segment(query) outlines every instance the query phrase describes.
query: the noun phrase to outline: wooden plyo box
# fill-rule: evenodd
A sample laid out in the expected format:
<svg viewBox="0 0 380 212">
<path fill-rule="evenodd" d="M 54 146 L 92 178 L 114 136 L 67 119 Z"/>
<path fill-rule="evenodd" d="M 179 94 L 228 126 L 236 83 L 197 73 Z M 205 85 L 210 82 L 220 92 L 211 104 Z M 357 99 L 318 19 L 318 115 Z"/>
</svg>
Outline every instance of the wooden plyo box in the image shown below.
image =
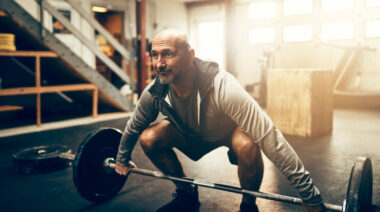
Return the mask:
<svg viewBox="0 0 380 212">
<path fill-rule="evenodd" d="M 317 136 L 331 133 L 333 124 L 333 72 L 329 70 L 301 69 L 271 69 L 268 74 L 267 83 L 267 113 L 272 119 L 276 128 L 286 134 L 307 137 Z"/>
</svg>

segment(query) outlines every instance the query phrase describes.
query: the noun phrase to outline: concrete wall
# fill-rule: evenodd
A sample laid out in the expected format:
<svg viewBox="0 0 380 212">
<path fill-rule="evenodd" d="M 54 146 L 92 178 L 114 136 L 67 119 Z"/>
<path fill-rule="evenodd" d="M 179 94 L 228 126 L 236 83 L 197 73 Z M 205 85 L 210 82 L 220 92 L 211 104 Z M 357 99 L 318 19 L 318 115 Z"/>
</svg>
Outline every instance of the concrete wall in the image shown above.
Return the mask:
<svg viewBox="0 0 380 212">
<path fill-rule="evenodd" d="M 156 27 L 150 26 L 148 27 L 153 27 L 153 36 L 149 34 L 149 38 L 152 39 L 154 35 L 163 30 L 169 28 L 174 28 L 182 31 L 187 34 L 188 30 L 188 22 L 187 24 L 188 17 L 186 8 L 184 3 L 176 0 L 151 0 L 147 2 L 152 5 L 152 10 L 146 12 L 149 17 L 150 13 L 155 14 L 155 19 Z"/>
</svg>

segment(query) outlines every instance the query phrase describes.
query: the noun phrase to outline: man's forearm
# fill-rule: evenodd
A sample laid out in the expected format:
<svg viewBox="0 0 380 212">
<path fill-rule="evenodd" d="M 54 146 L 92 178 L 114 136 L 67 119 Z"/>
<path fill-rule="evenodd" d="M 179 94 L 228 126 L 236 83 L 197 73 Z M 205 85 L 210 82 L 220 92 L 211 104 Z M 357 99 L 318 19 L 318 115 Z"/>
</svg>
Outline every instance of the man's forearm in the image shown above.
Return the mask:
<svg viewBox="0 0 380 212">
<path fill-rule="evenodd" d="M 289 181 L 298 191 L 305 204 L 313 205 L 322 203 L 322 199 L 319 191 L 314 185 L 309 172 L 305 169 L 303 164 L 296 153 L 283 136 L 281 132 L 274 128 L 262 139 L 257 142 L 257 143 L 265 154 L 281 171 L 288 179 Z"/>
<path fill-rule="evenodd" d="M 129 134 L 129 133 L 125 131 L 121 139 L 117 156 L 116 161 L 117 162 L 123 165 L 128 165 L 128 163 L 131 159 L 132 152 L 137 141 L 139 137 L 139 135 L 137 134 Z"/>
</svg>

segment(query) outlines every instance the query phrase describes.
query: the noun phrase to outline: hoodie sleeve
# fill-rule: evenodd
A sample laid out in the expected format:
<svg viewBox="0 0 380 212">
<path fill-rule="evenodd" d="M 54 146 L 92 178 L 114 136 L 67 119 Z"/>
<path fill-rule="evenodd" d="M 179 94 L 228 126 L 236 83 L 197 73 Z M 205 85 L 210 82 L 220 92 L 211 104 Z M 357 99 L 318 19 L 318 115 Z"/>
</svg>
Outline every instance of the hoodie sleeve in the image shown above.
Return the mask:
<svg viewBox="0 0 380 212">
<path fill-rule="evenodd" d="M 148 90 L 150 86 L 147 86 L 144 90 L 140 98 L 137 103 L 135 108 L 130 118 L 127 123 L 122 137 L 120 143 L 116 160 L 119 164 L 127 165 L 129 160 L 131 160 L 131 155 L 135 145 L 140 135 L 149 125 L 152 122 L 157 118 L 158 112 L 155 108 L 153 102 L 153 98 L 151 94 L 150 94 Z"/>
<path fill-rule="evenodd" d="M 305 169 L 303 164 L 296 153 L 286 140 L 280 131 L 274 128 L 272 120 L 269 117 L 260 107 L 256 101 L 244 90 L 233 76 L 226 72 L 223 72 L 215 77 L 215 90 L 217 98 L 217 104 L 220 110 L 234 121 L 246 134 L 250 136 L 263 152 L 287 178 L 291 184 L 293 186 L 297 189 L 299 194 L 305 203 L 310 205 L 323 203 L 320 192 L 314 185 L 309 172 Z"/>
</svg>

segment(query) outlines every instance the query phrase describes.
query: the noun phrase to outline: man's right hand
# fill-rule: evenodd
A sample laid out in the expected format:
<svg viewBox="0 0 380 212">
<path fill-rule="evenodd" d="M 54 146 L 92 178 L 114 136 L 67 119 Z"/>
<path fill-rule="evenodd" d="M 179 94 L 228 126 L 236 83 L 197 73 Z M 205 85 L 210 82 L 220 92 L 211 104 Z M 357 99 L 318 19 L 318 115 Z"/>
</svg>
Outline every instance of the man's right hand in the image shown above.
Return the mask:
<svg viewBox="0 0 380 212">
<path fill-rule="evenodd" d="M 127 166 L 123 165 L 119 163 L 116 163 L 115 170 L 118 174 L 123 175 L 124 175 L 124 176 L 128 174 L 129 171 L 133 168 L 137 168 L 137 166 L 131 161 L 129 161 L 129 165 Z"/>
<path fill-rule="evenodd" d="M 325 212 L 327 211 L 325 205 L 323 203 L 316 205 L 309 205 L 302 203 L 303 208 L 305 212 Z"/>
</svg>

